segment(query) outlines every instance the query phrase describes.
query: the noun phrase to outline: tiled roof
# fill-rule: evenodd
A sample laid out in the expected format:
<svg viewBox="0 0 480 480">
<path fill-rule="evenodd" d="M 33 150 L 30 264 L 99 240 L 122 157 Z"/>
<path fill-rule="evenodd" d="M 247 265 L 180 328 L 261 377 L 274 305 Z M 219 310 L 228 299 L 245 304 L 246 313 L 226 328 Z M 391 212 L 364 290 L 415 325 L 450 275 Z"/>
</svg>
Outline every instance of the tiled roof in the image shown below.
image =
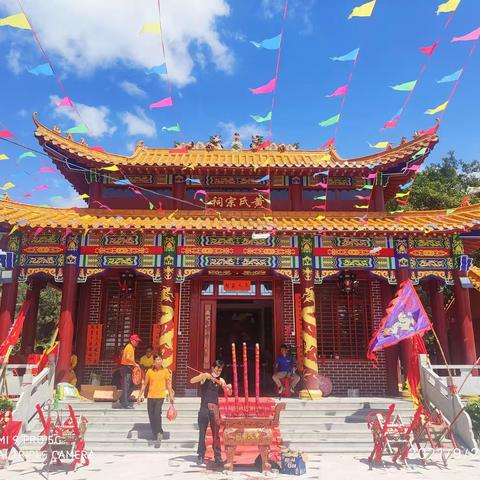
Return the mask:
<svg viewBox="0 0 480 480">
<path fill-rule="evenodd" d="M 468 272 L 468 276 L 475 289 L 479 290 L 480 292 L 480 268 L 472 266 Z"/>
<path fill-rule="evenodd" d="M 274 212 L 269 218 L 257 211 L 235 211 L 207 212 L 203 210 L 185 211 L 116 210 L 112 212 L 101 209 L 79 208 L 61 209 L 36 206 L 18 203 L 4 199 L 0 203 L 0 224 L 12 229 L 16 224 L 19 229 L 44 227 L 69 228 L 85 230 L 100 228 L 109 229 L 128 229 L 177 230 L 224 232 L 254 231 L 258 232 L 275 230 L 279 232 L 292 233 L 298 232 L 311 233 L 330 232 L 379 233 L 445 234 L 478 228 L 480 221 L 480 204 L 459 208 L 449 215 L 444 211 L 427 211 L 411 212 L 395 215 L 372 212 L 363 217 L 352 212 L 327 212 L 325 216 L 310 212 Z"/>
<path fill-rule="evenodd" d="M 288 150 L 282 153 L 277 151 L 263 150 L 255 153 L 249 150 L 229 150 L 225 149 L 212 151 L 192 149 L 186 153 L 173 153 L 170 149 L 148 148 L 138 144 L 132 157 L 93 150 L 85 143 L 74 141 L 71 136 L 63 137 L 58 129 L 51 130 L 39 123 L 34 115 L 36 127 L 35 135 L 42 145 L 48 144 L 52 149 L 59 153 L 76 159 L 94 168 L 106 165 L 113 165 L 128 167 L 139 167 L 146 166 L 168 168 L 186 168 L 262 168 L 273 167 L 281 169 L 363 169 L 382 170 L 410 160 L 413 155 L 423 148 L 432 149 L 438 141 L 436 134 L 418 136 L 409 142 L 405 142 L 396 147 L 372 155 L 351 159 L 344 159 L 339 156 L 335 149 L 320 151 Z M 428 151 L 421 157 L 428 155 Z M 423 160 L 419 157 L 418 162 Z"/>
</svg>

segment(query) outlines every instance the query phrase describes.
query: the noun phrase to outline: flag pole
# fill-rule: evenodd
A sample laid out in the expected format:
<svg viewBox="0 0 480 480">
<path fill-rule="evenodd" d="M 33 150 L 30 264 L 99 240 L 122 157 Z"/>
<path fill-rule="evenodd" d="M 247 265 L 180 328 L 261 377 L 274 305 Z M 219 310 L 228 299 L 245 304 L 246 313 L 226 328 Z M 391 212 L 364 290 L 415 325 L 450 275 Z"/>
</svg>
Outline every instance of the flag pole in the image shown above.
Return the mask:
<svg viewBox="0 0 480 480">
<path fill-rule="evenodd" d="M 453 378 L 452 374 L 451 373 L 445 353 L 443 349 L 440 341 L 432 324 L 431 330 L 433 333 L 440 351 L 447 370 L 451 383 L 451 385 L 454 385 Z"/>
</svg>

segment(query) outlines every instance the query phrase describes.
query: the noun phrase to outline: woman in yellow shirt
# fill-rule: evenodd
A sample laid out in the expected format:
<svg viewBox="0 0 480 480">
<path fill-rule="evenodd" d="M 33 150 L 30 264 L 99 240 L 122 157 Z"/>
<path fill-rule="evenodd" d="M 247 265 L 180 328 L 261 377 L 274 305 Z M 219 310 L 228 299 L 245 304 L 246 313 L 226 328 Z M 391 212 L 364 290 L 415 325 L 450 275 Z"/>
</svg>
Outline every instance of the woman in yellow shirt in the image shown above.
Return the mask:
<svg viewBox="0 0 480 480">
<path fill-rule="evenodd" d="M 153 435 L 153 439 L 157 442 L 155 446 L 158 448 L 160 446 L 159 442 L 163 436 L 162 423 L 162 408 L 166 395 L 167 390 L 170 397 L 170 403 L 174 403 L 174 395 L 171 382 L 171 374 L 170 370 L 162 366 L 162 356 L 155 354 L 154 359 L 153 367 L 147 370 L 144 383 L 141 389 L 138 401 L 143 399 L 145 390 L 147 390 L 147 407 L 151 429 Z"/>
</svg>

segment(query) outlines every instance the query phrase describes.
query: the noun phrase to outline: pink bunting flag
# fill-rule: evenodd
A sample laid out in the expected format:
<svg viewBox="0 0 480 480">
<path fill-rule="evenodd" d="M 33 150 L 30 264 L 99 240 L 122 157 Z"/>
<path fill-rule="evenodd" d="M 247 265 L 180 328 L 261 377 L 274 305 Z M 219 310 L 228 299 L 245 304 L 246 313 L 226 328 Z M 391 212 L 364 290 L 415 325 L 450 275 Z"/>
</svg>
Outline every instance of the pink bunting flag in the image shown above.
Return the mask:
<svg viewBox="0 0 480 480">
<path fill-rule="evenodd" d="M 368 179 L 375 179 L 377 177 L 377 173 L 372 173 L 368 175 L 367 178 Z"/>
<path fill-rule="evenodd" d="M 312 185 L 312 187 L 319 187 L 323 189 L 327 189 L 328 188 L 328 184 L 323 182 L 319 182 L 319 183 Z"/>
<path fill-rule="evenodd" d="M 414 171 L 418 171 L 420 167 L 420 165 L 413 165 L 409 167 L 408 166 L 408 170 Z"/>
<path fill-rule="evenodd" d="M 320 148 L 320 150 L 323 150 L 329 147 L 334 146 L 335 141 L 335 137 L 332 137 L 332 138 L 326 141 Z"/>
<path fill-rule="evenodd" d="M 383 127 L 383 129 L 391 128 L 395 128 L 396 127 L 398 123 L 399 117 L 396 117 L 391 120 L 387 121 Z"/>
<path fill-rule="evenodd" d="M 434 52 L 439 42 L 439 40 L 437 40 L 434 44 L 424 47 L 420 47 L 420 51 L 423 53 L 428 54 L 426 55 L 431 56 Z"/>
<path fill-rule="evenodd" d="M 195 191 L 194 195 L 194 199 L 196 199 L 197 195 L 205 195 L 206 197 L 207 193 L 205 190 L 198 190 L 196 191 Z"/>
<path fill-rule="evenodd" d="M 92 146 L 94 147 L 90 147 L 90 149 L 98 152 L 105 152 L 104 148 L 100 146 Z"/>
<path fill-rule="evenodd" d="M 332 94 L 326 96 L 326 98 L 329 98 L 344 95 L 347 93 L 348 88 L 348 84 L 342 86 L 337 88 Z"/>
<path fill-rule="evenodd" d="M 69 97 L 67 96 L 61 100 L 56 103 L 56 105 L 61 107 L 62 106 L 66 107 L 73 108 L 73 103 Z"/>
<path fill-rule="evenodd" d="M 41 227 L 38 227 L 35 231 L 33 236 L 35 237 L 39 235 L 43 230 L 45 228 Z"/>
<path fill-rule="evenodd" d="M 362 200 L 370 200 L 370 196 L 367 196 L 355 195 L 355 198 Z"/>
<path fill-rule="evenodd" d="M 32 197 L 32 194 L 28 193 L 24 194 L 23 196 L 27 198 Z"/>
<path fill-rule="evenodd" d="M 39 191 L 49 190 L 47 189 L 50 188 L 46 185 L 42 185 L 35 187 L 34 190 Z"/>
<path fill-rule="evenodd" d="M 1 130 L 0 133 L 0 138 L 14 138 L 14 134 L 12 133 L 8 130 Z"/>
<path fill-rule="evenodd" d="M 254 94 L 266 94 L 271 93 L 275 90 L 276 86 L 276 78 L 274 78 L 262 86 L 255 88 L 249 88 L 250 91 Z"/>
<path fill-rule="evenodd" d="M 316 205 L 311 208 L 316 209 L 320 209 L 324 210 L 326 209 L 326 205 L 324 204 L 322 205 Z"/>
<path fill-rule="evenodd" d="M 169 97 L 167 97 L 157 102 L 153 103 L 152 103 L 149 105 L 150 109 L 155 108 L 161 108 L 173 106 L 173 100 L 171 96 Z"/>
<path fill-rule="evenodd" d="M 463 36 L 457 37 L 453 37 L 451 41 L 451 43 L 461 41 L 475 41 L 480 39 L 480 27 L 475 30 Z"/>
<path fill-rule="evenodd" d="M 188 153 L 189 149 L 186 147 L 181 147 L 179 148 L 171 149 L 170 148 L 169 153 L 175 154 L 179 154 Z"/>
<path fill-rule="evenodd" d="M 72 231 L 73 230 L 69 227 L 66 227 L 65 232 L 65 237 L 67 237 Z"/>
<path fill-rule="evenodd" d="M 419 135 L 421 136 L 426 135 L 432 135 L 436 133 L 438 127 L 436 124 L 435 126 L 430 128 L 426 130 L 423 130 L 419 131 Z"/>
<path fill-rule="evenodd" d="M 39 169 L 39 173 L 56 173 L 56 170 L 50 167 L 42 167 Z"/>
<path fill-rule="evenodd" d="M 259 151 L 264 149 L 268 147 L 271 143 L 270 139 L 265 140 L 262 144 L 258 145 L 255 149 L 255 151 Z"/>
</svg>

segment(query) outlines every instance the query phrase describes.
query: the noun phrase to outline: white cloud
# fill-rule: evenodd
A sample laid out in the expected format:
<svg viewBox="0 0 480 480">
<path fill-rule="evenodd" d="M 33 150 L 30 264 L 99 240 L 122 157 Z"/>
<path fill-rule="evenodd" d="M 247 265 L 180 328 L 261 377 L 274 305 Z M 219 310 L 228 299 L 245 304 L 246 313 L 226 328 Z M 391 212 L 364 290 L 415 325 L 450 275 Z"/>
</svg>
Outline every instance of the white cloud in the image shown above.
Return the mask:
<svg viewBox="0 0 480 480">
<path fill-rule="evenodd" d="M 123 112 L 119 114 L 120 120 L 126 125 L 127 129 L 127 133 L 132 136 L 139 135 L 146 137 L 155 137 L 157 133 L 155 123 L 152 119 L 147 117 L 144 110 L 138 107 L 134 110 L 136 110 L 136 114 L 129 112 Z"/>
<path fill-rule="evenodd" d="M 224 146 L 229 147 L 231 144 L 234 133 L 239 133 L 241 138 L 242 143 L 244 148 L 248 148 L 251 142 L 251 137 L 254 135 L 260 135 L 266 137 L 268 136 L 268 130 L 264 127 L 260 125 L 252 123 L 253 124 L 245 124 L 238 126 L 233 122 L 232 121 L 228 122 L 220 122 L 216 125 L 219 127 L 223 142 Z"/>
<path fill-rule="evenodd" d="M 158 21 L 156 2 L 143 0 L 86 0 L 78 1 L 50 0 L 43 2 L 36 0 L 24 0 L 23 5 L 36 30 L 44 48 L 57 64 L 59 55 L 62 64 L 57 66 L 80 75 L 91 73 L 95 70 L 121 64 L 140 69 L 148 68 L 163 62 L 159 36 L 139 33 L 145 23 Z M 195 54 L 200 49 L 205 49 L 209 54 L 208 60 L 219 70 L 230 72 L 233 64 L 233 56 L 220 37 L 218 21 L 230 14 L 230 8 L 226 0 L 163 0 L 162 5 L 162 27 L 170 80 L 177 85 L 182 86 L 194 81 Z M 17 13 L 18 6 L 15 0 L 5 0 L 3 10 L 8 14 Z M 36 48 L 30 40 L 24 40 L 32 48 Z M 7 41 L 11 40 L 10 34 L 4 37 Z"/>
<path fill-rule="evenodd" d="M 289 4 L 286 18 L 295 19 L 302 27 L 298 33 L 307 34 L 313 33 L 313 26 L 311 20 L 313 8 L 317 0 L 292 0 Z M 283 14 L 285 4 L 285 0 L 261 0 L 261 5 L 263 14 L 267 19 L 280 18 Z"/>
<path fill-rule="evenodd" d="M 122 81 L 119 85 L 119 86 L 123 91 L 129 95 L 139 97 L 146 97 L 147 93 L 143 90 L 136 84 L 132 82 L 126 81 Z"/>
<path fill-rule="evenodd" d="M 55 104 L 61 99 L 56 95 L 51 95 L 50 98 L 51 105 L 55 107 L 54 112 L 55 116 L 68 118 L 73 121 L 75 125 L 84 122 L 88 128 L 88 135 L 95 138 L 100 138 L 106 135 L 112 135 L 117 129 L 117 127 L 111 124 L 108 118 L 110 111 L 108 107 L 104 106 L 100 106 L 96 107 L 76 102 L 75 106 L 81 117 L 81 121 L 73 109 L 65 107 L 59 107 Z"/>
<path fill-rule="evenodd" d="M 11 48 L 8 53 L 6 57 L 7 66 L 11 72 L 15 74 L 16 75 L 20 74 L 23 70 L 24 69 L 20 62 L 21 56 L 21 52 L 15 48 Z"/>
<path fill-rule="evenodd" d="M 86 207 L 86 202 L 82 199 L 78 198 L 80 195 L 69 186 L 68 190 L 69 190 L 67 197 L 63 196 L 55 198 L 50 198 L 49 201 L 50 205 L 56 207 L 63 208 Z"/>
</svg>

